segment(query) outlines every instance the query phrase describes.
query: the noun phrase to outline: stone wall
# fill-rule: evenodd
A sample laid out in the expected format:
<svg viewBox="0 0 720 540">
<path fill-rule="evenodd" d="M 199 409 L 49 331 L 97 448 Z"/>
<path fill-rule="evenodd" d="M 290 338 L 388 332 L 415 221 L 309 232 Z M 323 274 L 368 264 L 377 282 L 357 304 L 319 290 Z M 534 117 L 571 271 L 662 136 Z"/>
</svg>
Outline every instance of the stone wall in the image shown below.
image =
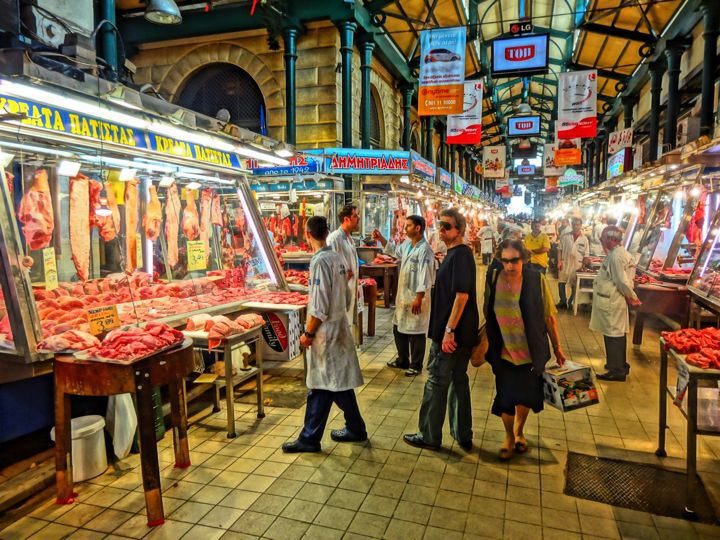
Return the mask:
<svg viewBox="0 0 720 540">
<path fill-rule="evenodd" d="M 174 102 L 191 76 L 201 68 L 211 63 L 224 62 L 233 64 L 248 72 L 258 85 L 263 95 L 267 111 L 268 135 L 279 140 L 285 140 L 285 79 L 283 51 L 268 51 L 266 30 L 240 32 L 144 44 L 139 47 L 139 53 L 131 59 L 138 69 L 135 79 L 139 84 L 150 83 L 169 101 Z M 307 32 L 298 37 L 298 56 L 296 66 L 297 104 L 297 148 L 337 147 L 342 145 L 342 102 L 341 73 L 336 68 L 340 62 L 340 35 L 336 27 L 329 20 L 306 24 Z M 382 110 L 381 121 L 385 148 L 396 149 L 401 147 L 402 129 L 402 96 L 390 74 L 377 60 L 373 59 L 372 87 Z M 360 103 L 361 89 L 360 54 L 356 48 L 353 58 L 353 145 L 360 148 Z"/>
</svg>

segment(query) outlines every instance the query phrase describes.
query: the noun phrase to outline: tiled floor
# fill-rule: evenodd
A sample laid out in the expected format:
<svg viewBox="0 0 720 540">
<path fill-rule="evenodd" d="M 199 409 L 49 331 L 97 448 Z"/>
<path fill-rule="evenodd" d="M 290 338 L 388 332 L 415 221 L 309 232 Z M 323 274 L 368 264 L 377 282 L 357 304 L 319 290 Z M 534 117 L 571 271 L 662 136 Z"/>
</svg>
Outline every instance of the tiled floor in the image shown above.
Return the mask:
<svg viewBox="0 0 720 540">
<path fill-rule="evenodd" d="M 151 531 L 146 525 L 138 455 L 122 461 L 123 471 L 113 471 L 78 486 L 78 503 L 60 507 L 49 501 L 0 533 L 2 539 L 106 538 L 231 539 L 360 538 L 443 539 L 482 537 L 509 538 L 673 538 L 720 537 L 720 528 L 660 517 L 569 497 L 562 493 L 567 450 L 683 467 L 685 427 L 681 415 L 671 406 L 667 459 L 660 460 L 654 456 L 657 432 L 657 332 L 647 329 L 643 347 L 631 354 L 632 373 L 627 383 L 599 383 L 601 404 L 564 414 L 549 408 L 529 419 L 527 432 L 532 448 L 528 453 L 502 465 L 495 456 L 504 435 L 499 419 L 488 413 L 494 391 L 490 368 L 471 368 L 475 449 L 468 453 L 453 444 L 446 427 L 445 447 L 441 452 L 421 451 L 403 444 L 401 434 L 416 431 L 417 414 L 425 377 L 408 378 L 384 365 L 394 357 L 389 311 L 379 310 L 377 336 L 366 340 L 361 360 L 366 383 L 357 393 L 371 439 L 368 444 L 337 444 L 325 437 L 322 454 L 286 455 L 279 450 L 280 444 L 298 434 L 305 411 L 268 407 L 266 419 L 258 421 L 252 405 L 236 404 L 239 437 L 226 440 L 224 413 L 212 414 L 208 410 L 192 425 L 190 435 L 192 467 L 187 470 L 174 470 L 171 434 L 160 442 L 166 524 Z M 602 341 L 588 329 L 588 315 L 560 314 L 561 339 L 572 360 L 602 369 Z M 699 468 L 707 486 L 720 486 L 720 439 L 702 438 L 699 444 Z M 273 373 L 302 377 L 302 363 L 272 366 Z M 342 426 L 342 416 L 334 416 L 327 429 Z"/>
</svg>

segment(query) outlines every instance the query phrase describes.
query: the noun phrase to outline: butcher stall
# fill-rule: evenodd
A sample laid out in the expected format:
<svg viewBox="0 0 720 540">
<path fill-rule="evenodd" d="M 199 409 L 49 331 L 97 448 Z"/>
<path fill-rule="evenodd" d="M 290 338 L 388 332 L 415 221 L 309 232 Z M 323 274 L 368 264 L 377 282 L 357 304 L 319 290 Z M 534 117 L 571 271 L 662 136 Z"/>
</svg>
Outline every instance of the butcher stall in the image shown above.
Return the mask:
<svg viewBox="0 0 720 540">
<path fill-rule="evenodd" d="M 221 133 L 215 121 L 142 95 L 143 110 L 57 86 L 0 78 L 0 109 L 6 112 L 0 124 L 0 265 L 2 269 L 0 308 L 0 384 L 0 392 L 11 392 L 12 411 L 0 410 L 0 443 L 44 427 L 41 410 L 51 411 L 52 399 L 44 401 L 45 391 L 26 382 L 35 376 L 51 373 L 54 355 L 72 355 L 91 362 L 133 363 L 184 343 L 179 329 L 201 333 L 203 349 L 221 351 L 229 338 L 244 334 L 257 359 L 300 353 L 298 345 L 305 295 L 289 291 L 247 179 L 245 157 L 286 167 L 289 161 L 273 151 L 274 141 L 258 136 L 261 146 L 248 146 L 242 128 L 233 127 L 235 137 Z M 238 347 L 238 356 L 219 370 L 217 384 L 236 385 L 233 374 L 252 376 L 257 368 L 247 364 L 250 348 Z M 195 352 L 197 374 L 211 368 L 212 355 Z M 22 398 L 33 394 L 33 404 L 23 405 Z"/>
</svg>

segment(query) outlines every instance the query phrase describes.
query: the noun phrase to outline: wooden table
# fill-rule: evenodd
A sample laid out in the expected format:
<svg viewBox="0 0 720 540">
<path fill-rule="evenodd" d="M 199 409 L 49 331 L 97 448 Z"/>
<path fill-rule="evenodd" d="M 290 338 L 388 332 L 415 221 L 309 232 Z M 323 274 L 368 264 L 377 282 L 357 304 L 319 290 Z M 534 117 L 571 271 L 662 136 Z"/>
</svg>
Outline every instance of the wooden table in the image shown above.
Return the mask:
<svg viewBox="0 0 720 540">
<path fill-rule="evenodd" d="M 593 291 L 593 285 L 594 281 L 597 276 L 597 273 L 589 272 L 584 272 L 578 271 L 576 274 L 576 280 L 575 289 L 573 293 L 574 297 L 573 306 L 574 317 L 577 315 L 578 307 L 578 297 L 579 293 L 586 293 L 592 295 Z"/>
<path fill-rule="evenodd" d="M 677 385 L 685 388 L 687 400 L 687 411 L 680 409 L 687 422 L 686 439 L 686 498 L 684 514 L 691 519 L 695 514 L 695 503 L 693 495 L 697 480 L 697 435 L 720 436 L 720 432 L 713 425 L 715 419 L 708 417 L 708 411 L 706 407 L 698 407 L 698 384 L 700 380 L 711 381 L 716 385 L 720 382 L 720 370 L 710 369 L 702 369 L 687 363 L 685 359 L 686 355 L 680 354 L 673 350 L 667 351 L 664 338 L 660 338 L 659 412 L 658 447 L 655 454 L 660 457 L 666 457 L 667 453 L 665 448 L 667 423 L 667 396 L 677 400 L 676 389 L 671 389 L 668 385 L 668 366 L 670 358 L 676 363 L 679 381 L 683 383 Z"/>
<path fill-rule="evenodd" d="M 74 500 L 71 460 L 71 395 L 88 396 L 107 396 L 126 393 L 135 393 L 137 400 L 142 475 L 148 521 L 148 527 L 164 524 L 164 518 L 153 408 L 153 387 L 161 385 L 169 386 L 176 468 L 186 468 L 190 466 L 190 456 L 187 435 L 187 419 L 183 380 L 194 368 L 192 340 L 186 338 L 181 346 L 129 364 L 119 364 L 91 361 L 81 361 L 69 356 L 57 356 L 54 360 L 55 388 L 55 420 L 56 440 L 55 447 L 57 504 L 71 504 Z"/>
<path fill-rule="evenodd" d="M 398 265 L 394 263 L 388 263 L 384 264 L 360 265 L 360 278 L 368 277 L 377 278 L 383 278 L 384 307 L 389 308 L 394 304 L 398 283 Z"/>
<path fill-rule="evenodd" d="M 234 386 L 255 377 L 258 409 L 257 418 L 264 418 L 263 379 L 262 344 L 260 343 L 262 326 L 244 332 L 226 337 L 222 341 L 225 371 L 225 376 L 215 382 L 214 412 L 219 412 L 219 388 L 224 385 L 226 391 L 227 425 L 228 438 L 236 438 L 234 407 Z M 232 373 L 232 354 L 245 344 L 254 344 L 255 344 L 256 367 L 244 372 L 238 372 L 234 377 Z M 209 350 L 206 332 L 184 332 L 186 336 L 193 338 L 195 349 Z M 219 351 L 215 351 L 216 358 Z"/>
<path fill-rule="evenodd" d="M 376 304 L 377 296 L 377 285 L 368 285 L 363 287 L 363 295 L 367 308 L 367 334 L 370 338 L 375 335 Z"/>
</svg>

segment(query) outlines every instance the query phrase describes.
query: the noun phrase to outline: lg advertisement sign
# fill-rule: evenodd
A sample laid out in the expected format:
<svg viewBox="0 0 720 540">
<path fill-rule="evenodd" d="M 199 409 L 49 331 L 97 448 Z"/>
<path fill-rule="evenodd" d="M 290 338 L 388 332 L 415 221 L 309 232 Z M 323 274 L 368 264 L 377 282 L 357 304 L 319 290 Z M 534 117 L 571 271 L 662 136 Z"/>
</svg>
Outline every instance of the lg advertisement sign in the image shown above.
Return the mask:
<svg viewBox="0 0 720 540">
<path fill-rule="evenodd" d="M 500 77 L 539 74 L 546 73 L 548 69 L 549 34 L 538 34 L 516 37 L 495 39 L 492 43 L 492 77 Z"/>
</svg>

